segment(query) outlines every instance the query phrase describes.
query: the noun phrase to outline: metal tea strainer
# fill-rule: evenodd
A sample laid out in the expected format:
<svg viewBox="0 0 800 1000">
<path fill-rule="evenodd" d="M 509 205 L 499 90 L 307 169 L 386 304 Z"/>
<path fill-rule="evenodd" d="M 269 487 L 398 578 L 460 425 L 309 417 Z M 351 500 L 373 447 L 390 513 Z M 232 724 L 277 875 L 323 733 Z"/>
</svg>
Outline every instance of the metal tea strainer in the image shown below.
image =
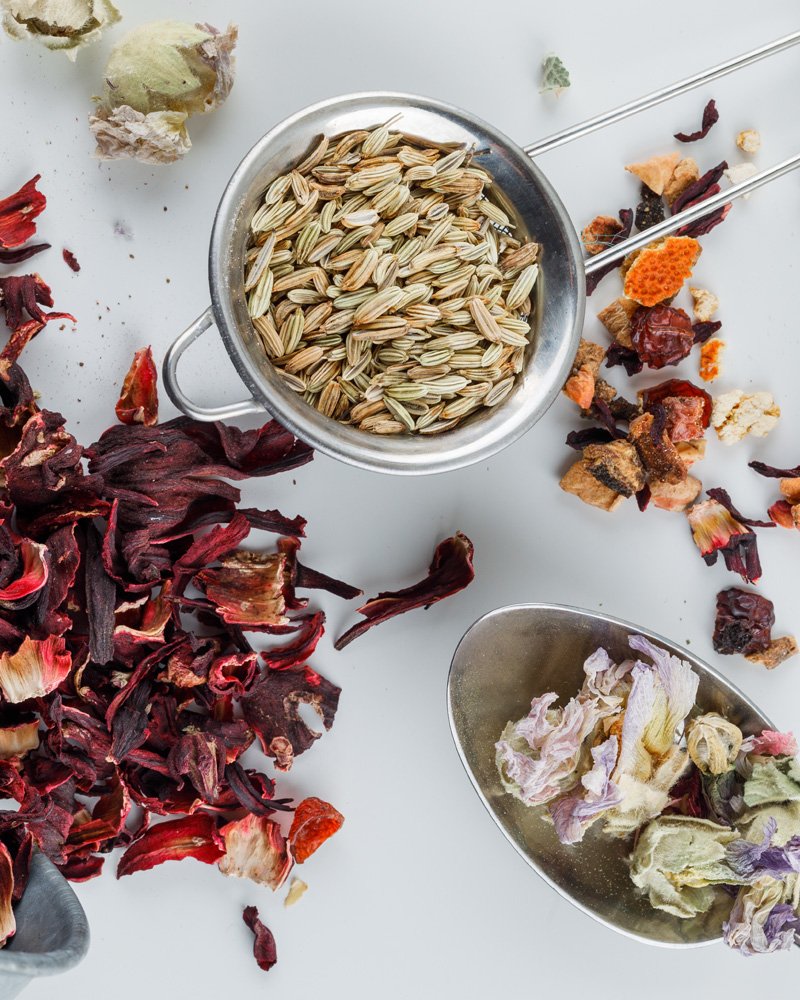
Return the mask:
<svg viewBox="0 0 800 1000">
<path fill-rule="evenodd" d="M 308 107 L 277 125 L 250 150 L 233 174 L 221 198 L 212 232 L 209 257 L 210 306 L 172 343 L 164 361 L 164 382 L 171 399 L 185 414 L 203 421 L 232 418 L 266 410 L 304 441 L 328 455 L 364 469 L 399 474 L 425 474 L 456 469 L 487 458 L 524 434 L 547 411 L 567 376 L 581 335 L 585 308 L 585 276 L 800 166 L 800 153 L 585 261 L 576 231 L 558 195 L 533 159 L 541 154 L 799 43 L 799 31 L 523 148 L 480 119 L 451 105 L 407 94 L 367 93 L 336 98 Z M 453 429 L 436 436 L 402 435 L 376 436 L 326 418 L 283 383 L 265 357 L 263 348 L 248 316 L 244 291 L 243 266 L 250 221 L 270 181 L 301 160 L 318 137 L 371 127 L 399 115 L 400 129 L 439 142 L 461 142 L 482 151 L 481 164 L 493 177 L 493 190 L 515 226 L 515 234 L 542 244 L 542 278 L 537 284 L 531 344 L 526 354 L 525 367 L 513 391 L 495 409 L 478 412 Z M 192 401 L 178 385 L 177 366 L 181 354 L 214 323 L 250 396 L 241 402 L 213 408 Z"/>
</svg>

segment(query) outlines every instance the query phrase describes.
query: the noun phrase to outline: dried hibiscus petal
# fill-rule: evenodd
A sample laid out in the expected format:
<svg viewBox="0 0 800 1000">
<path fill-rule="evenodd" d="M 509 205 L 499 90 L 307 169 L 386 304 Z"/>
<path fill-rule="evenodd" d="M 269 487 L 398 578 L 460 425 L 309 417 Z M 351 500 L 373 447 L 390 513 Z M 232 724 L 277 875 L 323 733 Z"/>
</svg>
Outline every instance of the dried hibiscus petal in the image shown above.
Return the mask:
<svg viewBox="0 0 800 1000">
<path fill-rule="evenodd" d="M 323 612 L 317 612 L 306 617 L 296 635 L 291 641 L 279 647 L 262 652 L 261 656 L 265 664 L 272 669 L 283 670 L 296 666 L 308 660 L 315 650 L 318 643 L 324 632 L 325 616 Z"/>
<path fill-rule="evenodd" d="M 638 353 L 631 347 L 627 347 L 619 342 L 613 342 L 609 347 L 606 354 L 606 367 L 614 367 L 620 365 L 624 367 L 627 374 L 632 376 L 641 372 L 644 366 L 644 364 Z"/>
<path fill-rule="evenodd" d="M 195 584 L 203 591 L 215 606 L 223 621 L 251 629 L 267 629 L 288 624 L 284 591 L 284 571 L 285 557 L 282 553 L 270 554 L 239 551 L 222 558 L 220 567 L 201 570 L 194 579 Z"/>
<path fill-rule="evenodd" d="M 226 853 L 214 818 L 204 813 L 198 813 L 179 819 L 160 823 L 150 828 L 128 847 L 120 859 L 117 870 L 117 878 L 150 869 L 166 861 L 179 860 L 189 857 L 210 864 L 218 861 Z"/>
<path fill-rule="evenodd" d="M 460 531 L 446 539 L 437 546 L 426 579 L 412 586 L 396 592 L 382 592 L 357 610 L 367 619 L 352 627 L 335 641 L 335 648 L 340 650 L 374 626 L 415 608 L 427 607 L 464 589 L 474 578 L 473 554 L 474 550 L 472 542 Z"/>
<path fill-rule="evenodd" d="M 328 839 L 340 829 L 344 822 L 344 816 L 329 803 L 315 797 L 310 797 L 301 801 L 296 808 L 288 837 L 288 841 L 295 861 L 301 865 Z"/>
<path fill-rule="evenodd" d="M 713 126 L 719 120 L 719 113 L 716 107 L 715 101 L 710 99 L 703 110 L 701 128 L 698 130 L 688 134 L 683 132 L 675 133 L 674 138 L 683 143 L 687 143 L 696 141 L 705 137 Z"/>
<path fill-rule="evenodd" d="M 744 517 L 733 504 L 728 492 L 722 488 L 713 488 L 706 491 L 708 496 L 722 504 L 735 519 L 745 526 L 752 528 L 758 527 L 765 528 L 770 528 L 775 526 L 772 521 L 757 520 Z"/>
<path fill-rule="evenodd" d="M 14 704 L 51 693 L 67 676 L 72 666 L 72 658 L 62 638 L 52 636 L 44 640 L 36 640 L 27 635 L 15 653 L 4 652 L 0 657 L 0 689 L 8 702 Z"/>
<path fill-rule="evenodd" d="M 721 551 L 728 569 L 741 575 L 745 582 L 754 583 L 761 577 L 761 569 L 755 534 L 734 518 L 718 500 L 711 499 L 694 505 L 686 512 L 694 540 L 708 566 L 713 565 Z"/>
<path fill-rule="evenodd" d="M 771 601 L 761 595 L 734 587 L 719 592 L 717 596 L 716 613 L 713 641 L 715 652 L 722 654 L 748 654 L 763 651 L 769 646 L 771 639 L 771 630 L 775 620 L 774 607 Z"/>
<path fill-rule="evenodd" d="M 0 277 L 0 302 L 5 312 L 6 323 L 12 331 L 19 330 L 26 321 L 23 314 L 27 313 L 28 319 L 43 324 L 54 319 L 67 319 L 75 323 L 74 317 L 67 313 L 44 313 L 40 307 L 42 305 L 50 307 L 54 304 L 50 288 L 38 274 Z"/>
<path fill-rule="evenodd" d="M 9 264 L 20 263 L 50 248 L 51 244 L 47 243 L 41 243 L 15 249 L 5 249 L 0 246 L 0 263 Z"/>
<path fill-rule="evenodd" d="M 81 269 L 80 265 L 74 253 L 65 247 L 62 251 L 62 257 L 65 262 L 72 271 L 76 273 L 80 271 Z"/>
<path fill-rule="evenodd" d="M 46 546 L 26 539 L 13 537 L 4 526 L 0 526 L 0 608 L 18 611 L 23 610 L 39 599 L 40 592 L 47 583 L 49 572 Z"/>
<path fill-rule="evenodd" d="M 800 477 L 800 465 L 792 468 L 778 468 L 759 461 L 752 461 L 747 465 L 760 475 L 770 478 L 784 478 L 791 479 Z"/>
<path fill-rule="evenodd" d="M 14 890 L 14 867 L 10 852 L 4 843 L 0 842 L 0 947 L 4 946 L 8 940 L 16 933 L 16 923 L 12 905 Z"/>
<path fill-rule="evenodd" d="M 721 321 L 696 322 L 692 326 L 695 344 L 703 344 L 713 336 L 720 330 L 722 325 Z"/>
<path fill-rule="evenodd" d="M 36 233 L 35 220 L 46 206 L 46 197 L 35 187 L 41 176 L 37 174 L 13 194 L 0 201 L 0 247 L 9 248 L 21 246 Z"/>
<path fill-rule="evenodd" d="M 243 911 L 243 919 L 248 928 L 253 932 L 254 936 L 253 948 L 254 956 L 259 967 L 264 971 L 268 971 L 277 963 L 277 953 L 275 940 L 273 934 L 259 918 L 256 906 L 246 906 Z"/>
<path fill-rule="evenodd" d="M 39 723 L 37 718 L 17 718 L 12 724 L 6 725 L 0 722 L 0 759 L 8 759 L 21 756 L 32 750 L 36 749 L 39 745 Z"/>
<path fill-rule="evenodd" d="M 631 338 L 633 347 L 642 362 L 655 369 L 676 364 L 690 353 L 694 342 L 694 334 L 690 318 L 684 310 L 661 305 L 650 308 L 640 308 L 633 315 L 631 322 Z"/>
<path fill-rule="evenodd" d="M 333 723 L 341 690 L 309 667 L 284 670 L 267 669 L 240 702 L 244 719 L 256 733 L 265 753 L 276 760 L 277 770 L 289 770 L 294 757 L 306 751 L 321 736 L 320 732 L 311 729 L 301 717 L 299 709 L 302 704 L 309 704 L 319 715 L 326 730 L 330 729 Z"/>
<path fill-rule="evenodd" d="M 125 377 L 119 399 L 115 409 L 118 418 L 122 424 L 134 424 L 139 423 L 150 427 L 158 422 L 157 373 L 150 346 L 136 352 L 130 368 Z"/>
<path fill-rule="evenodd" d="M 231 822 L 221 828 L 220 833 L 225 845 L 224 855 L 217 861 L 220 871 L 227 876 L 250 879 L 275 891 L 283 884 L 294 864 L 285 839 L 281 833 L 277 823 L 265 816 L 247 815 L 242 819 Z"/>
</svg>

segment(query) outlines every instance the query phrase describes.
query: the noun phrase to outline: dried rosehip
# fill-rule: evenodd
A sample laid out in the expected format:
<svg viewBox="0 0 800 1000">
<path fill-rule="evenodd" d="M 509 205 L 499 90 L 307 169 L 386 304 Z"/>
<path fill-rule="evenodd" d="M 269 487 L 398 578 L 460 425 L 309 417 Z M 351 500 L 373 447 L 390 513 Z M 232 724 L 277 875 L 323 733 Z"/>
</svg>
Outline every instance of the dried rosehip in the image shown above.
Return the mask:
<svg viewBox="0 0 800 1000">
<path fill-rule="evenodd" d="M 631 322 L 633 347 L 641 360 L 651 368 L 656 369 L 676 364 L 690 353 L 694 342 L 694 333 L 691 320 L 684 310 L 661 305 L 648 308 L 639 308 L 633 315 Z"/>
<path fill-rule="evenodd" d="M 716 617 L 713 638 L 713 644 L 715 651 L 721 654 L 746 654 L 763 651 L 769 646 L 771 639 L 771 628 L 775 621 L 774 608 L 772 602 L 758 594 L 733 587 L 719 592 L 717 596 Z"/>
</svg>

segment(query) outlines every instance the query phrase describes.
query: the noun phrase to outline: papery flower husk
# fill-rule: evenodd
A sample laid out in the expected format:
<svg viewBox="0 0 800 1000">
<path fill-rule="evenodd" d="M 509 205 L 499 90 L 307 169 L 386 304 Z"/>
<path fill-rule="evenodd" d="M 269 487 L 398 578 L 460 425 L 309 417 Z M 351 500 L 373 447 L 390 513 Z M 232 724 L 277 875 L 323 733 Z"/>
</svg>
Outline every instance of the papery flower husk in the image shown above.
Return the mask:
<svg viewBox="0 0 800 1000">
<path fill-rule="evenodd" d="M 791 918 L 792 912 L 796 913 L 799 905 L 800 879 L 795 875 L 784 881 L 766 877 L 740 889 L 728 920 L 724 926 L 724 941 L 730 947 L 747 956 L 770 953 L 790 948 L 794 944 L 796 924 L 783 931 L 778 928 L 770 927 L 779 908 L 784 908 L 785 915 Z"/>
<path fill-rule="evenodd" d="M 8 35 L 16 40 L 33 40 L 51 50 L 63 50 L 70 60 L 75 61 L 79 49 L 98 40 L 104 29 L 118 22 L 122 15 L 109 0 L 1 0 L 4 9 L 3 25 Z"/>
<path fill-rule="evenodd" d="M 133 158 L 145 163 L 160 164 L 172 163 L 182 158 L 192 146 L 185 125 L 187 114 L 175 111 L 160 111 L 144 114 L 125 105 L 112 109 L 99 108 L 89 117 L 89 125 L 97 143 L 95 154 L 101 160 Z"/>
<path fill-rule="evenodd" d="M 267 817 L 251 815 L 224 825 L 220 830 L 225 846 L 225 855 L 217 863 L 221 873 L 233 877 L 246 878 L 275 890 L 283 884 L 294 863 L 286 841 L 275 822 Z"/>
<path fill-rule="evenodd" d="M 709 713 L 690 720 L 686 727 L 687 749 L 690 757 L 701 772 L 717 775 L 723 773 L 732 767 L 742 746 L 743 735 L 740 729 L 735 725 L 716 713 Z"/>
</svg>

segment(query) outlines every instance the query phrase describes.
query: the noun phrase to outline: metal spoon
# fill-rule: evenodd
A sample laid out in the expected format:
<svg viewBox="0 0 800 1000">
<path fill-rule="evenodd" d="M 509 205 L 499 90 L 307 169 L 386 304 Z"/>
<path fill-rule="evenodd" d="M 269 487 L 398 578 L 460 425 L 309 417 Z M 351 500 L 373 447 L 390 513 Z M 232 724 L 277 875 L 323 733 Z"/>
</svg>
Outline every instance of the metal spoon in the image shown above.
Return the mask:
<svg viewBox="0 0 800 1000">
<path fill-rule="evenodd" d="M 631 655 L 628 637 L 641 633 L 671 653 L 689 661 L 700 678 L 696 704 L 701 712 L 716 711 L 737 724 L 747 736 L 773 727 L 768 718 L 746 696 L 712 668 L 685 649 L 651 631 L 596 612 L 557 605 L 529 604 L 500 608 L 482 617 L 466 632 L 455 651 L 448 679 L 448 705 L 451 728 L 458 752 L 477 793 L 504 836 L 531 867 L 562 896 L 605 926 L 642 942 L 673 947 L 692 947 L 721 940 L 723 922 L 730 912 L 731 900 L 723 897 L 708 913 L 687 921 L 652 908 L 631 882 L 625 860 L 631 849 L 630 841 L 608 838 L 593 826 L 579 845 L 563 846 L 539 810 L 527 807 L 503 790 L 495 765 L 495 743 L 506 723 L 527 714 L 532 697 L 553 690 L 565 700 L 577 693 L 583 680 L 582 662 L 601 645 L 614 659 L 623 660 Z"/>
</svg>

